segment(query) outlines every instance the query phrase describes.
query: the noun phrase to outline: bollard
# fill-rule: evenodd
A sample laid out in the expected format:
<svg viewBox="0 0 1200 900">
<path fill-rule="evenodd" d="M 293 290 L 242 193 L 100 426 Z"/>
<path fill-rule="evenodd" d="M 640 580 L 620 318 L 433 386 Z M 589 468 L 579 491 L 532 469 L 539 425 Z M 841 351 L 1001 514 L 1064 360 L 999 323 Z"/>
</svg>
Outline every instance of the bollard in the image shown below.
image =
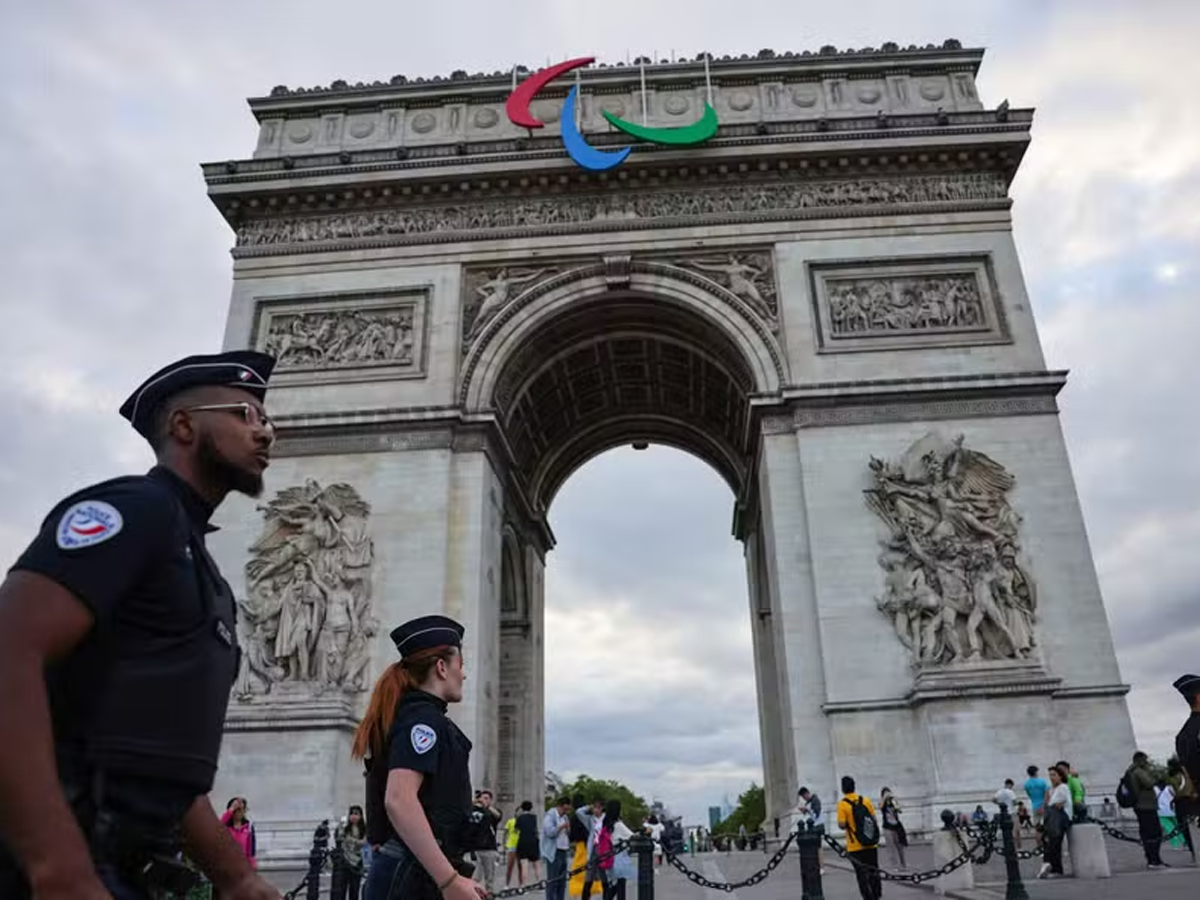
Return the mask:
<svg viewBox="0 0 1200 900">
<path fill-rule="evenodd" d="M 1002 846 L 1006 869 L 1006 889 L 1005 900 L 1029 900 L 1029 896 L 1023 884 L 1014 838 L 1014 830 L 1015 824 L 1005 804 L 1000 804 L 1000 810 L 998 820 L 998 825 L 1002 839 Z"/>
<path fill-rule="evenodd" d="M 801 900 L 824 900 L 821 872 L 820 867 L 819 852 L 823 839 L 823 827 L 810 822 L 800 821 L 797 826 L 798 831 L 797 842 L 799 850 L 802 890 Z"/>
<path fill-rule="evenodd" d="M 648 835 L 638 834 L 629 839 L 629 851 L 637 858 L 637 900 L 654 900 L 654 862 L 653 858 L 654 842 Z"/>
<path fill-rule="evenodd" d="M 1068 829 L 1066 837 L 1066 847 L 1071 861 L 1073 874 L 1076 879 L 1088 880 L 1112 877 L 1103 831 L 1098 824 L 1076 822 Z"/>
<path fill-rule="evenodd" d="M 963 851 L 956 830 L 941 830 L 933 833 L 934 868 L 938 868 L 961 856 Z M 969 862 L 948 874 L 942 875 L 934 880 L 935 893 L 943 895 L 952 890 L 970 890 L 974 888 L 974 880 L 973 863 Z"/>
<path fill-rule="evenodd" d="M 329 820 L 323 820 L 314 831 L 313 845 L 310 851 L 307 877 L 306 894 L 307 900 L 319 900 L 320 892 L 320 878 L 326 855 L 329 837 Z"/>
</svg>

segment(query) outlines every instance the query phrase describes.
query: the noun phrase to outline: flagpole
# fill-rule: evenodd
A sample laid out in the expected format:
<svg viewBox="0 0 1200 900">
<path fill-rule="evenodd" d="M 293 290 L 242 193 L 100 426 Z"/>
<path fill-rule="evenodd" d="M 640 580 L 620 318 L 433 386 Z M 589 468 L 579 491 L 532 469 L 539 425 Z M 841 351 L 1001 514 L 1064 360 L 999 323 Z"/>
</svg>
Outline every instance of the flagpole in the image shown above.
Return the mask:
<svg viewBox="0 0 1200 900">
<path fill-rule="evenodd" d="M 582 131 L 582 104 L 581 81 L 581 69 L 575 69 L 576 92 L 577 94 L 575 112 L 575 125 L 577 131 Z"/>
<path fill-rule="evenodd" d="M 641 92 L 643 120 L 643 125 L 648 125 L 648 108 L 646 88 L 645 67 L 644 58 L 640 65 Z"/>
<path fill-rule="evenodd" d="M 517 64 L 513 64 L 512 71 L 512 90 L 515 91 L 517 87 Z"/>
<path fill-rule="evenodd" d="M 713 97 L 709 63 L 710 59 L 710 54 L 706 51 L 704 55 L 705 77 L 707 96 L 707 102 L 712 107 Z"/>
</svg>

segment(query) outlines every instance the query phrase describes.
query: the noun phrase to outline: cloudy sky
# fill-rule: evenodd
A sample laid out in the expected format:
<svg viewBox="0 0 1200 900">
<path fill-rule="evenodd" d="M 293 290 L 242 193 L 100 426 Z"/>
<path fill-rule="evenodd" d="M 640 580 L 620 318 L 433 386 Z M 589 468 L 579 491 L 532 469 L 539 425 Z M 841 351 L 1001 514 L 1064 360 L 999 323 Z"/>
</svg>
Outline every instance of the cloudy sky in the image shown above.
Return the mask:
<svg viewBox="0 0 1200 900">
<path fill-rule="evenodd" d="M 504 68 L 587 53 L 610 59 L 645 53 L 719 53 L 938 42 L 950 36 L 989 50 L 979 82 L 985 102 L 1037 107 L 1033 144 L 1014 187 L 1016 234 L 1050 366 L 1073 370 L 1062 413 L 1140 742 L 1162 754 L 1182 714 L 1168 683 L 1181 669 L 1200 669 L 1200 406 L 1195 346 L 1200 317 L 1195 281 L 1200 251 L 1200 59 L 1200 5 L 1190 2 L 859 2 L 855 4 L 696 0 L 685 5 L 621 0 L 589 5 L 563 0 L 423 4 L 295 1 L 281 3 L 58 0 L 6 5 L 0 35 L 0 257 L 4 319 L 0 336 L 0 563 L 14 559 L 51 502 L 82 482 L 149 465 L 149 455 L 113 412 L 128 388 L 165 359 L 219 346 L 230 285 L 230 233 L 205 197 L 198 162 L 248 156 L 257 133 L 243 100 L 281 83 L 299 85 Z M 566 485 L 551 515 L 561 542 L 550 568 L 549 762 L 556 769 L 622 778 L 693 816 L 757 775 L 758 754 L 744 582 L 739 548 L 728 536 L 731 496 L 715 475 L 688 457 L 655 451 L 610 453 L 587 466 Z M 580 646 L 609 672 L 604 685 L 579 682 L 563 648 Z"/>
</svg>

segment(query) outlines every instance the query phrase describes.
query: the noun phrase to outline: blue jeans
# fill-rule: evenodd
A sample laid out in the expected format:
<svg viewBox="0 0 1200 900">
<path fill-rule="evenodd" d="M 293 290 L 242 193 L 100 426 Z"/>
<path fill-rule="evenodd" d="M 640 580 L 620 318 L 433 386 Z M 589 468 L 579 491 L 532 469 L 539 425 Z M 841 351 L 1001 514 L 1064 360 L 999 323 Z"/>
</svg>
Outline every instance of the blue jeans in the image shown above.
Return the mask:
<svg viewBox="0 0 1200 900">
<path fill-rule="evenodd" d="M 430 877 L 412 854 L 399 844 L 389 842 L 374 853 L 363 891 L 363 900 L 440 900 L 440 893 Z"/>
<path fill-rule="evenodd" d="M 567 849 L 557 849 L 554 858 L 547 861 L 547 879 L 549 883 L 546 889 L 546 900 L 565 900 L 566 895 L 568 864 Z"/>
</svg>

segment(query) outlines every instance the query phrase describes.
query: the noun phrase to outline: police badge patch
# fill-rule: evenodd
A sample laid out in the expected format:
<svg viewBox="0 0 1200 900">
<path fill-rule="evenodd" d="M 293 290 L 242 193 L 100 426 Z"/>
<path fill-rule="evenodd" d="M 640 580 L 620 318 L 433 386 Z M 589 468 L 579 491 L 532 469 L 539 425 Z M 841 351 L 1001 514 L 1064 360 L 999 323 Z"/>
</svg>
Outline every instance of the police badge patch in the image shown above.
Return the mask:
<svg viewBox="0 0 1200 900">
<path fill-rule="evenodd" d="M 432 749 L 436 742 L 437 738 L 436 732 L 429 726 L 421 724 L 413 725 L 410 736 L 413 748 L 417 754 L 423 754 Z"/>
<path fill-rule="evenodd" d="M 65 550 L 75 550 L 101 543 L 118 534 L 122 530 L 123 522 L 121 514 L 111 504 L 101 501 L 85 501 L 74 504 L 64 512 L 56 530 L 56 539 L 58 547 Z"/>
</svg>

